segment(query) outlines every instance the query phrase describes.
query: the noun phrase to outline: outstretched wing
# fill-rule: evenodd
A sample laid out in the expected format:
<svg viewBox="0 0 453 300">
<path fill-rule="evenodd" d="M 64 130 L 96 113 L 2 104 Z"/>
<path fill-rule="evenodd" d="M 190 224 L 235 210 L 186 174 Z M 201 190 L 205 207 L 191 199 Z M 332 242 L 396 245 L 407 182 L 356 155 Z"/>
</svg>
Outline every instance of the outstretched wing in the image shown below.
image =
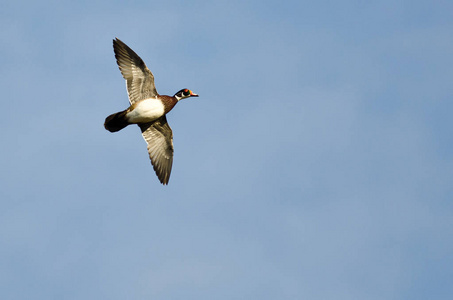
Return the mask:
<svg viewBox="0 0 453 300">
<path fill-rule="evenodd" d="M 172 130 L 168 124 L 165 115 L 153 122 L 148 123 L 138 124 L 141 129 L 143 137 L 147 143 L 147 147 L 150 159 L 157 176 L 162 184 L 166 185 L 168 183 L 172 167 L 174 147 L 173 146 L 173 139 Z"/>
<path fill-rule="evenodd" d="M 131 49 L 127 45 L 117 38 L 113 42 L 113 44 L 116 60 L 123 77 L 126 81 L 129 100 L 131 105 L 138 101 L 149 98 L 154 97 L 158 95 L 154 82 L 154 77 L 151 71 L 147 67 L 141 58 Z"/>
</svg>

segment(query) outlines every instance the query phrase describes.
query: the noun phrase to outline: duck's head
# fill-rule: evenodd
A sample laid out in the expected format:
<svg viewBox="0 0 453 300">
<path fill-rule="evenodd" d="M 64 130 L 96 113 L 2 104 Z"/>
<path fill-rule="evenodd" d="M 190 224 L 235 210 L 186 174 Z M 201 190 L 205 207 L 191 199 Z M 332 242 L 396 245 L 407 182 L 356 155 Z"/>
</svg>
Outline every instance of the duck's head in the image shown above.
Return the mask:
<svg viewBox="0 0 453 300">
<path fill-rule="evenodd" d="M 193 97 L 197 97 L 199 96 L 190 90 L 188 89 L 183 89 L 179 91 L 173 96 L 178 100 L 178 101 L 185 98 Z"/>
</svg>

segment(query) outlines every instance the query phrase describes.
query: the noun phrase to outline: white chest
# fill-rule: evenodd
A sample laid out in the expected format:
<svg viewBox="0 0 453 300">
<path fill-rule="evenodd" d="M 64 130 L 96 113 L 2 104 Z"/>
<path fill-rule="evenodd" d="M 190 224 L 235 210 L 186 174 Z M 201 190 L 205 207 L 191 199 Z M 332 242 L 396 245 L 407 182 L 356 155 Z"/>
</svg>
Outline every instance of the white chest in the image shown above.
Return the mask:
<svg viewBox="0 0 453 300">
<path fill-rule="evenodd" d="M 137 103 L 137 104 L 132 111 L 128 112 L 127 115 L 128 121 L 131 123 L 144 123 L 153 121 L 159 118 L 164 115 L 164 106 L 160 100 L 154 99 L 147 99 Z"/>
</svg>

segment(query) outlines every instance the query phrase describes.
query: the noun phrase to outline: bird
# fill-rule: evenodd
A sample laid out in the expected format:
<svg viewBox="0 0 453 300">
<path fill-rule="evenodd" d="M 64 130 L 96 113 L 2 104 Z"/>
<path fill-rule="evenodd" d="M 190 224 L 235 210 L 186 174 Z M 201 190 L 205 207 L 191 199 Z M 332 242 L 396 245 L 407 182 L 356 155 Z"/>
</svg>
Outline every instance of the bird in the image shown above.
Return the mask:
<svg viewBox="0 0 453 300">
<path fill-rule="evenodd" d="M 104 128 L 112 133 L 119 131 L 127 126 L 131 124 L 137 124 L 141 130 L 142 135 L 147 144 L 147 148 L 150 160 L 154 170 L 160 182 L 164 185 L 168 185 L 173 162 L 173 157 L 174 151 L 172 130 L 167 121 L 166 114 L 171 111 L 180 100 L 191 97 L 198 97 L 199 95 L 186 88 L 180 90 L 172 96 L 164 95 L 160 95 L 156 90 L 153 73 L 148 68 L 143 61 L 134 51 L 118 38 L 113 39 L 113 47 L 116 60 L 120 71 L 126 82 L 127 91 L 130 105 L 127 109 L 110 115 L 105 119 Z"/>
</svg>

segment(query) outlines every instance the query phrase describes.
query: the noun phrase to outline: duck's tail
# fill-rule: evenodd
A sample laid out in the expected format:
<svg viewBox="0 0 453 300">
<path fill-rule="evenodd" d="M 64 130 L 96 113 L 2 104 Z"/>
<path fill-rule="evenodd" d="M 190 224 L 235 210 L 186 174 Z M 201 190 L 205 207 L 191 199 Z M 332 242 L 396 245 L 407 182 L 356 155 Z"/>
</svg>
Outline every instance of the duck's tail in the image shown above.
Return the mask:
<svg viewBox="0 0 453 300">
<path fill-rule="evenodd" d="M 105 129 L 111 132 L 116 132 L 122 129 L 130 124 L 127 119 L 126 116 L 127 110 L 125 110 L 111 115 L 106 118 L 104 125 Z"/>
</svg>

